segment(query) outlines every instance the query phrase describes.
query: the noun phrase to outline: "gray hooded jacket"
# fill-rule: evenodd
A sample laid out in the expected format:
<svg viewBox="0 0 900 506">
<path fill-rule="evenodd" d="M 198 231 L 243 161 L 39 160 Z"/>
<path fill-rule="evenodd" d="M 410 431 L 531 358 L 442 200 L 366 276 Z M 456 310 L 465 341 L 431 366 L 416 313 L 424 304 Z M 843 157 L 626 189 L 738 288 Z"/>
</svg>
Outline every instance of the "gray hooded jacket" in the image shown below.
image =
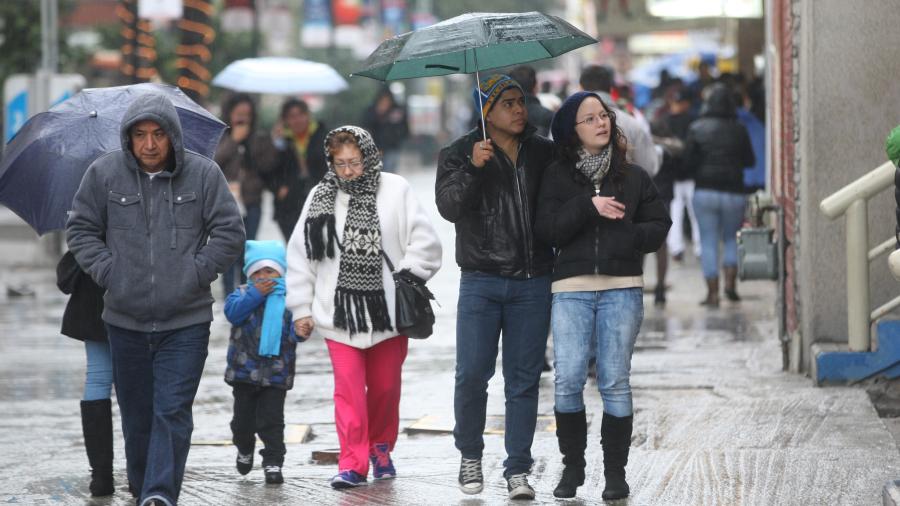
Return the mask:
<svg viewBox="0 0 900 506">
<path fill-rule="evenodd" d="M 167 331 L 213 320 L 210 283 L 237 259 L 243 248 L 245 233 L 237 205 L 218 166 L 211 159 L 184 149 L 181 125 L 174 106 L 165 96 L 148 94 L 135 100 L 124 116 L 121 128 L 122 149 L 103 154 L 89 166 L 76 194 L 66 229 L 68 246 L 81 266 L 105 290 L 103 320 L 111 325 L 140 332 Z M 152 178 L 141 170 L 131 150 L 129 132 L 132 125 L 145 120 L 153 120 L 167 132 L 175 162 Z"/>
</svg>

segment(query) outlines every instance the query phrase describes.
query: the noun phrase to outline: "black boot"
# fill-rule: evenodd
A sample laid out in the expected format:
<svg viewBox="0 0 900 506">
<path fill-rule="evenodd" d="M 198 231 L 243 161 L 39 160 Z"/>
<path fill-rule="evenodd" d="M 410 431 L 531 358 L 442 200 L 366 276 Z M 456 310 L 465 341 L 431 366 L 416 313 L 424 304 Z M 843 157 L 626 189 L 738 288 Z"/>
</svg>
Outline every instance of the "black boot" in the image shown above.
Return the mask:
<svg viewBox="0 0 900 506">
<path fill-rule="evenodd" d="M 80 401 L 82 424 L 85 447 L 91 469 L 92 478 L 89 488 L 91 495 L 95 497 L 112 495 L 114 491 L 113 470 L 113 436 L 110 398 L 90 401 Z"/>
<path fill-rule="evenodd" d="M 737 275 L 737 267 L 724 267 L 725 281 L 724 291 L 728 300 L 734 302 L 739 302 L 741 299 L 736 291 Z"/>
<path fill-rule="evenodd" d="M 583 485 L 585 478 L 585 469 L 586 463 L 584 458 L 587 440 L 587 431 L 585 410 L 573 413 L 565 413 L 555 412 L 557 428 L 556 432 L 560 451 L 563 455 L 563 462 L 565 466 L 559 483 L 552 494 L 558 498 L 573 498 L 576 494 L 577 487 Z"/>
<path fill-rule="evenodd" d="M 617 417 L 604 412 L 601 427 L 601 442 L 604 458 L 604 474 L 606 482 L 602 495 L 603 500 L 613 500 L 628 497 L 630 490 L 626 480 L 625 468 L 627 464 L 631 440 L 633 424 L 633 416 Z"/>
</svg>

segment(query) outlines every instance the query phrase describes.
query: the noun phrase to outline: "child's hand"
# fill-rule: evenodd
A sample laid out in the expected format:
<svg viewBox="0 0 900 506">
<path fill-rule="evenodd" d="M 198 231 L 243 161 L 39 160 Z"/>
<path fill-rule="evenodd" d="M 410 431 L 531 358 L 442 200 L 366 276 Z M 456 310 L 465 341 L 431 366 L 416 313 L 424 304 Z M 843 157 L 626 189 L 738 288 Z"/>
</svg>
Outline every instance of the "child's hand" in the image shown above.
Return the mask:
<svg viewBox="0 0 900 506">
<path fill-rule="evenodd" d="M 296 335 L 304 338 L 308 338 L 311 334 L 314 328 L 314 324 L 311 317 L 305 317 L 294 321 L 294 329 Z"/>
<path fill-rule="evenodd" d="M 254 283 L 254 285 L 261 294 L 266 296 L 271 293 L 275 286 L 276 282 L 270 279 L 260 280 Z"/>
</svg>

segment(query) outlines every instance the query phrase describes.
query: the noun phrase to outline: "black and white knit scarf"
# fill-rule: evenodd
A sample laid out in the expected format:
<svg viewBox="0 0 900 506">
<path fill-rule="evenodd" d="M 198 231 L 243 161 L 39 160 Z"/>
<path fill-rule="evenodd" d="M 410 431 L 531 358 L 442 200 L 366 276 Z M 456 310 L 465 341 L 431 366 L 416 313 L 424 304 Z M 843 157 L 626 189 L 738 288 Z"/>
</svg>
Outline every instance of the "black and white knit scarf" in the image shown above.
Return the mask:
<svg viewBox="0 0 900 506">
<path fill-rule="evenodd" d="M 382 278 L 381 232 L 376 203 L 376 192 L 379 185 L 382 166 L 380 154 L 369 132 L 354 126 L 344 126 L 330 132 L 325 138 L 326 152 L 329 140 L 338 133 L 349 132 L 355 137 L 363 156 L 364 170 L 362 175 L 352 180 L 342 180 L 335 172 L 329 157 L 329 170 L 323 178 L 313 196 L 304 228 L 307 255 L 310 260 L 317 261 L 325 257 L 334 258 L 335 250 L 335 201 L 339 190 L 350 195 L 349 206 L 340 247 L 341 251 L 337 284 L 334 297 L 334 325 L 352 334 L 369 331 L 366 315 L 367 313 L 374 331 L 393 330 L 391 324 Z"/>
<path fill-rule="evenodd" d="M 583 147 L 579 150 L 579 156 L 580 160 L 576 163 L 576 168 L 590 180 L 595 190 L 599 191 L 601 185 L 603 180 L 610 170 L 611 152 L 610 145 L 606 145 L 599 154 L 594 155 L 590 153 Z"/>
</svg>

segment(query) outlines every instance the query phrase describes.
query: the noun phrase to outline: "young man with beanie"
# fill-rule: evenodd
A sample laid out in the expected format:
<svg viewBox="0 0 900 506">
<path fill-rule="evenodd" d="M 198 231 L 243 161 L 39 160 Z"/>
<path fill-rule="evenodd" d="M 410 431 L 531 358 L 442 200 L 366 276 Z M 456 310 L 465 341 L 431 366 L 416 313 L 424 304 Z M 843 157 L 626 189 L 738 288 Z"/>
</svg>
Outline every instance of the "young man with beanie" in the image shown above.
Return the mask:
<svg viewBox="0 0 900 506">
<path fill-rule="evenodd" d="M 149 93 L 136 98 L 123 117 L 121 128 L 121 148 L 97 158 L 87 170 L 75 196 L 66 231 L 68 245 L 80 266 L 105 290 L 103 311 L 113 363 L 113 374 L 124 434 L 128 480 L 140 506 L 177 504 L 193 430 L 192 407 L 207 355 L 213 299 L 209 285 L 239 256 L 245 237 L 241 216 L 221 170 L 213 160 L 185 149 L 179 117 L 173 104 L 163 95 Z"/>
<path fill-rule="evenodd" d="M 456 345 L 457 352 L 454 403 L 456 424 L 454 430 L 455 443 L 462 455 L 458 484 L 464 493 L 475 494 L 483 490 L 482 458 L 488 383 L 494 373 L 499 341 L 502 333 L 503 363 L 506 403 L 504 472 L 510 499 L 532 499 L 535 494 L 526 477 L 533 463 L 531 454 L 538 404 L 538 390 L 550 318 L 550 275 L 554 256 L 549 246 L 536 242 L 533 231 L 537 194 L 545 169 L 554 161 L 553 143 L 535 134 L 534 126 L 529 125 L 524 92 L 511 77 L 497 74 L 484 78 L 474 92 L 474 103 L 484 116 L 485 131 L 479 126 L 440 151 L 436 184 L 436 200 L 439 213 L 456 227 L 456 260 L 462 271 L 459 290 Z"/>
<path fill-rule="evenodd" d="M 224 312 L 232 327 L 227 355 L 226 382 L 233 387 L 234 411 L 231 423 L 233 442 L 237 448 L 236 469 L 244 476 L 252 469 L 256 434 L 265 446 L 260 452 L 266 483 L 279 484 L 283 482 L 282 467 L 286 450 L 284 442 L 284 404 L 287 390 L 293 387 L 297 343 L 306 339 L 297 336 L 293 329 L 291 312 L 285 309 L 285 290 L 286 254 L 285 247 L 278 241 L 246 241 L 243 271 L 249 283 L 238 287 L 226 299 Z"/>
</svg>

